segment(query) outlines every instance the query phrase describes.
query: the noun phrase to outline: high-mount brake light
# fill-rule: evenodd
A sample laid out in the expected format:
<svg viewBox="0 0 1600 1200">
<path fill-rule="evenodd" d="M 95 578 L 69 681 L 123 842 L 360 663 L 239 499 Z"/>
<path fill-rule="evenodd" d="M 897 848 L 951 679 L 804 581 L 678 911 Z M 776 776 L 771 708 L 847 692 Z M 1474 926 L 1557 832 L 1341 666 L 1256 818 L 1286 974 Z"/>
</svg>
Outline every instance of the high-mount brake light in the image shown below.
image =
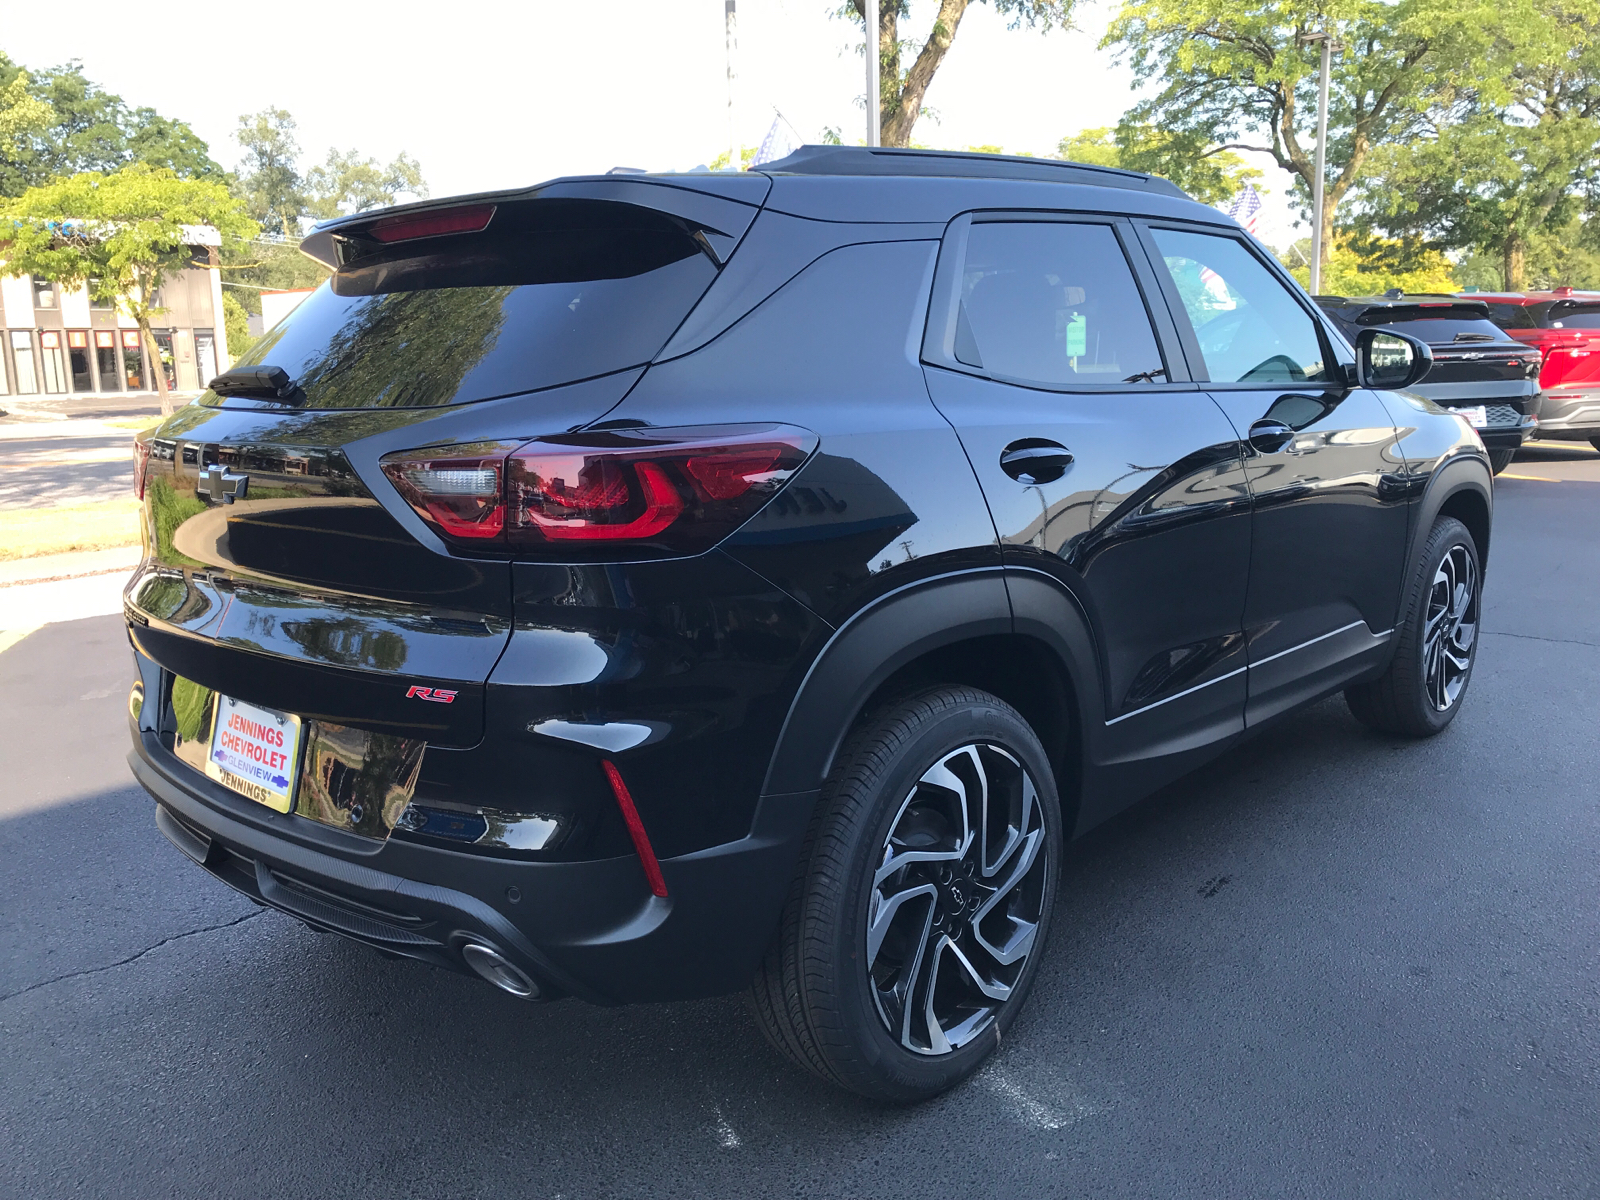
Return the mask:
<svg viewBox="0 0 1600 1200">
<path fill-rule="evenodd" d="M 503 479 L 504 459 L 514 443 L 481 443 L 443 447 L 384 458 L 381 468 L 413 510 L 438 532 L 452 539 L 464 539 L 480 544 L 503 535 L 505 513 Z"/>
<path fill-rule="evenodd" d="M 440 447 L 386 456 L 381 467 L 413 509 L 447 540 L 468 541 L 476 549 L 559 562 L 680 556 L 706 551 L 747 521 L 777 493 L 815 448 L 818 439 L 806 430 L 780 425 L 627 429 L 562 434 L 520 444 L 496 443 Z"/>
<path fill-rule="evenodd" d="M 487 227 L 496 210 L 495 205 L 473 205 L 413 214 L 404 214 L 382 219 L 374 223 L 366 232 L 378 242 L 389 243 L 451 234 L 480 232 Z"/>
</svg>

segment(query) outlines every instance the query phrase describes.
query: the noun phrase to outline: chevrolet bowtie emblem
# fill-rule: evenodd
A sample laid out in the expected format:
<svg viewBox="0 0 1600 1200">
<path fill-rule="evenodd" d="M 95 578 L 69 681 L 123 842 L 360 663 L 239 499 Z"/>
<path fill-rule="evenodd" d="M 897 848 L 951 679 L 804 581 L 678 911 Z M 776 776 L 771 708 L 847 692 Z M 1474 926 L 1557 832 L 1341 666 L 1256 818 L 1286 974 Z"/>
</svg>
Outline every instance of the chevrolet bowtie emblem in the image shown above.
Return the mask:
<svg viewBox="0 0 1600 1200">
<path fill-rule="evenodd" d="M 220 465 L 212 465 L 198 472 L 196 491 L 214 503 L 219 502 L 231 503 L 246 496 L 249 478 L 247 474 L 230 472 Z"/>
</svg>

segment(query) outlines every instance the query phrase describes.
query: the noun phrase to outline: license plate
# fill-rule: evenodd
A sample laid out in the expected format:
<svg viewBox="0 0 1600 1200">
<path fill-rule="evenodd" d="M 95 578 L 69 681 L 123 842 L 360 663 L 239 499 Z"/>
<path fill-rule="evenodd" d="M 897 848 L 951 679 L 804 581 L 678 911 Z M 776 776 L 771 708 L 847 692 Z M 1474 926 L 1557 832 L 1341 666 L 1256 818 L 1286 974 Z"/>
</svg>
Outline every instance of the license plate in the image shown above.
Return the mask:
<svg viewBox="0 0 1600 1200">
<path fill-rule="evenodd" d="M 1456 408 L 1451 411 L 1466 418 L 1471 426 L 1475 428 L 1485 428 L 1489 423 L 1487 415 L 1486 406 L 1481 405 L 1473 407 Z"/>
<path fill-rule="evenodd" d="M 287 813 L 293 809 L 303 728 L 299 717 L 218 695 L 205 771 L 208 776 L 227 787 L 277 811 Z"/>
</svg>

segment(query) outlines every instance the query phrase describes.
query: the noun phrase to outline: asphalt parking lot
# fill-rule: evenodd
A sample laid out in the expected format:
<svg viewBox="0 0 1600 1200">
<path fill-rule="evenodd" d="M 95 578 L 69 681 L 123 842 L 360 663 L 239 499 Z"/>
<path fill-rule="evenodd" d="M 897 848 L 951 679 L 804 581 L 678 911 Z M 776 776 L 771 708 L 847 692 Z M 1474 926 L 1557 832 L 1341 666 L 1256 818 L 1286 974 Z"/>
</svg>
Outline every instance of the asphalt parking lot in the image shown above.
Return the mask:
<svg viewBox="0 0 1600 1200">
<path fill-rule="evenodd" d="M 1285 723 L 1134 809 L 1073 848 L 1044 968 L 1027 1012 L 988 1068 L 966 1087 L 917 1109 L 883 1110 L 789 1070 L 766 1046 L 739 997 L 659 1007 L 524 1006 L 470 979 L 385 959 L 254 906 L 199 871 L 163 840 L 124 763 L 128 656 L 116 616 L 46 626 L 0 656 L 0 1195 L 14 1196 L 535 1197 L 669 1196 L 1600 1197 L 1600 454 L 1550 445 L 1526 451 L 1500 481 L 1481 652 L 1466 709 L 1442 737 L 1408 744 L 1366 733 L 1335 699 Z"/>
</svg>

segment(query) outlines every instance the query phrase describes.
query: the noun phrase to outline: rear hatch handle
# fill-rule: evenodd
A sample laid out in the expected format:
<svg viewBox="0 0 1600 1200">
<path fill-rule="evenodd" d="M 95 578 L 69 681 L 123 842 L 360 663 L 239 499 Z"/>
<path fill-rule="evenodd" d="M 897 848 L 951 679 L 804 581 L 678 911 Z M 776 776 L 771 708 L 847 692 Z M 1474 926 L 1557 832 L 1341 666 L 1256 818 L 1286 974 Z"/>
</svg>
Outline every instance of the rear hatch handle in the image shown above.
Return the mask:
<svg viewBox="0 0 1600 1200">
<path fill-rule="evenodd" d="M 255 398 L 296 406 L 304 402 L 305 396 L 298 384 L 283 367 L 272 366 L 234 367 L 213 378 L 209 384 L 210 389 L 220 397 L 239 396 Z"/>
</svg>

